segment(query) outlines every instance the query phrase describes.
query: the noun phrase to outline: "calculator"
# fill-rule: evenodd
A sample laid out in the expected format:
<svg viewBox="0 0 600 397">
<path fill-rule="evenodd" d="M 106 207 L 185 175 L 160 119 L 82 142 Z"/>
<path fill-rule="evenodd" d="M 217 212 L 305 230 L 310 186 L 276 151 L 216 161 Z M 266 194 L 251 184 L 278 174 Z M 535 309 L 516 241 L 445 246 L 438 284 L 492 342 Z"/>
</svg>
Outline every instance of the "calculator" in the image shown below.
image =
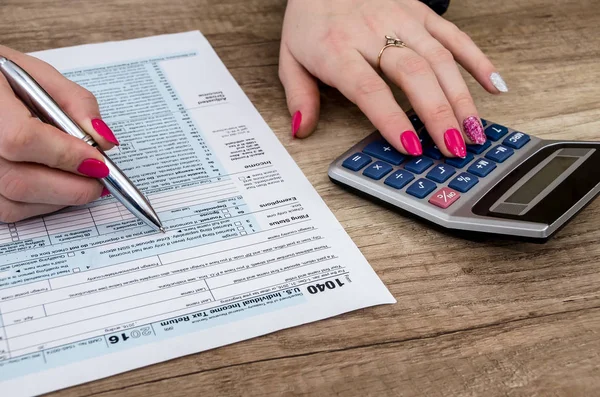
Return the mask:
<svg viewBox="0 0 600 397">
<path fill-rule="evenodd" d="M 484 234 L 541 242 L 546 241 L 598 195 L 600 188 L 600 143 L 590 142 L 543 140 L 500 124 L 481 119 L 488 139 L 484 145 L 467 145 L 467 158 L 445 158 L 433 143 L 418 116 L 411 111 L 408 115 L 422 142 L 423 156 L 409 157 L 397 151 L 376 131 L 343 154 L 330 165 L 328 173 L 332 181 L 362 195 L 422 219 L 465 237 Z"/>
</svg>

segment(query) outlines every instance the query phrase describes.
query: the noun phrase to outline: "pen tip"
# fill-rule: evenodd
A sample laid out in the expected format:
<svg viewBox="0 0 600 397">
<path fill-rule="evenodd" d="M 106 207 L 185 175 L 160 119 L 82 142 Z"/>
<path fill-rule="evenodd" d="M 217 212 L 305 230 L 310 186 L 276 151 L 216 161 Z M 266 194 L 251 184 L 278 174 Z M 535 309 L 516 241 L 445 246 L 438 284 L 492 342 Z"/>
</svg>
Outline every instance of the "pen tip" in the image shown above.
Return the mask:
<svg viewBox="0 0 600 397">
<path fill-rule="evenodd" d="M 160 227 L 159 229 L 162 233 L 166 233 L 166 231 L 164 227 Z"/>
</svg>

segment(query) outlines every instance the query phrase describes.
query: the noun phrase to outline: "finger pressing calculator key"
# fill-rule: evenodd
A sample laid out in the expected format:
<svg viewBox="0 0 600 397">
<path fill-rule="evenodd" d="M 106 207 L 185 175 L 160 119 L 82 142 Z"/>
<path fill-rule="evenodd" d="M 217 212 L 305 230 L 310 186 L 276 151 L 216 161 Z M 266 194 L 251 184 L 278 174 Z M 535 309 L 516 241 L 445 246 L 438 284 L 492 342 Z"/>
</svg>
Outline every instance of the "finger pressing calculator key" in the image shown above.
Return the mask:
<svg viewBox="0 0 600 397">
<path fill-rule="evenodd" d="M 419 134 L 423 147 L 423 156 L 409 157 L 399 152 L 376 132 L 354 146 L 332 163 L 328 171 L 331 180 L 374 199 L 385 202 L 402 211 L 407 211 L 441 227 L 462 232 L 487 233 L 544 241 L 552 235 L 600 192 L 600 143 L 589 142 L 545 141 L 501 124 L 486 120 L 483 125 L 488 139 L 483 145 L 467 145 L 468 153 L 465 159 L 445 158 L 429 138 L 419 118 L 412 114 L 410 118 Z"/>
</svg>

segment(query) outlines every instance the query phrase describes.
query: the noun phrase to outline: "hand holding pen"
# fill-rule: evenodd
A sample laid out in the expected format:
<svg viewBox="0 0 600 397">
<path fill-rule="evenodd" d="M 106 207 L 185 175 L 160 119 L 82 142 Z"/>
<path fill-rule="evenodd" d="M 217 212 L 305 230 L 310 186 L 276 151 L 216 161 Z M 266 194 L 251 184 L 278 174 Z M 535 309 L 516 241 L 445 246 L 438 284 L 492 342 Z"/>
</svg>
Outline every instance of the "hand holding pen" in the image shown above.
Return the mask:
<svg viewBox="0 0 600 397">
<path fill-rule="evenodd" d="M 0 222 L 13 222 L 37 215 L 52 212 L 66 206 L 81 205 L 111 193 L 139 218 L 155 229 L 164 231 L 158 217 L 146 199 L 102 151 L 119 144 L 110 128 L 101 119 L 97 101 L 90 92 L 67 79 L 49 65 L 37 59 L 0 46 L 0 124 Z"/>
</svg>

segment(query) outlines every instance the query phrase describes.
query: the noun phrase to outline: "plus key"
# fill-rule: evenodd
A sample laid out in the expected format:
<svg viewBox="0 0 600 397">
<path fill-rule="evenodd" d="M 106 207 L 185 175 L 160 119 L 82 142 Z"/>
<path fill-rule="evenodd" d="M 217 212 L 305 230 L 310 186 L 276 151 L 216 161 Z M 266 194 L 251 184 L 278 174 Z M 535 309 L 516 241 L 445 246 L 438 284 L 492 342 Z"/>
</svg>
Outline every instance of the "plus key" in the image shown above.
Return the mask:
<svg viewBox="0 0 600 397">
<path fill-rule="evenodd" d="M 447 208 L 460 198 L 460 193 L 452 189 L 447 187 L 443 187 L 443 188 L 436 192 L 429 200 L 430 203 L 439 207 L 443 209 Z"/>
</svg>

